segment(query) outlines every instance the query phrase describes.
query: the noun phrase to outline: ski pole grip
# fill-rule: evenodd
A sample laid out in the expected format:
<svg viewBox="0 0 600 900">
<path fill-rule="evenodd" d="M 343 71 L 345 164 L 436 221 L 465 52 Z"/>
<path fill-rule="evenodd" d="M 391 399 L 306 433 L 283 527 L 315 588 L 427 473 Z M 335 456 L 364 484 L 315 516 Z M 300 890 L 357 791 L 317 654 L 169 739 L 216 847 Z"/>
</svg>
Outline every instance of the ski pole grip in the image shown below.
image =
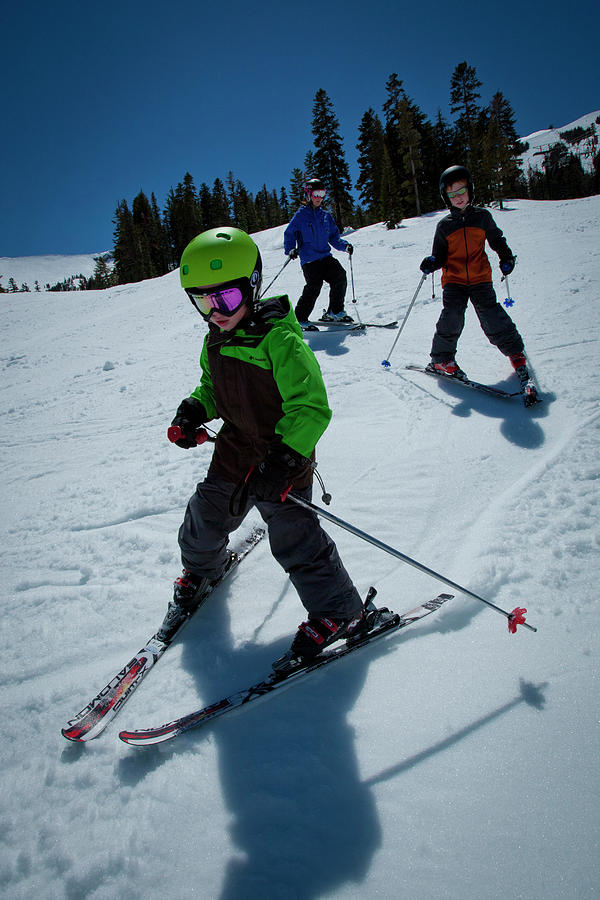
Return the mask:
<svg viewBox="0 0 600 900">
<path fill-rule="evenodd" d="M 175 443 L 179 440 L 185 437 L 184 433 L 180 426 L 176 425 L 173 425 L 168 428 L 167 435 L 170 442 Z M 196 433 L 196 444 L 200 445 L 209 440 L 208 432 L 203 428 L 199 428 Z"/>
</svg>

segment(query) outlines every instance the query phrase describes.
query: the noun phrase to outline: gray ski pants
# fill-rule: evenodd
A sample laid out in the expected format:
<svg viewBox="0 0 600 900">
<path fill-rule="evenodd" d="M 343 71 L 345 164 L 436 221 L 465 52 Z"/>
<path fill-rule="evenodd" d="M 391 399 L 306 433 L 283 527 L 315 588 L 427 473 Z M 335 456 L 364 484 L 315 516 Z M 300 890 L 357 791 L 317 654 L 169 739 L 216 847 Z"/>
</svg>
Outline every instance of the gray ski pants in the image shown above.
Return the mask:
<svg viewBox="0 0 600 900">
<path fill-rule="evenodd" d="M 290 501 L 276 503 L 257 501 L 251 496 L 240 515 L 230 515 L 229 504 L 235 486 L 210 472 L 189 501 L 178 536 L 183 566 L 193 573 L 211 578 L 216 577 L 225 564 L 229 534 L 238 528 L 252 507 L 256 507 L 267 526 L 271 552 L 276 560 L 288 574 L 310 618 L 325 616 L 336 618 L 354 617 L 362 608 L 362 601 L 341 561 L 335 543 L 322 528 L 316 514 Z M 312 488 L 295 491 L 301 497 L 310 501 Z"/>
</svg>

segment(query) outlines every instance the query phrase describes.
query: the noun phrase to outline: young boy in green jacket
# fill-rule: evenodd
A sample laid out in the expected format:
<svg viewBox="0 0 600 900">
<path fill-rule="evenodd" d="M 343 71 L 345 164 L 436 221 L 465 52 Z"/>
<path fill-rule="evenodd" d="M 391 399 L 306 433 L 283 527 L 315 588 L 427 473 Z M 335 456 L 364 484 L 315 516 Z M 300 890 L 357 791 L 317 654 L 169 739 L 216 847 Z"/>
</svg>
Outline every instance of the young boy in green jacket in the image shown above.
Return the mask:
<svg viewBox="0 0 600 900">
<path fill-rule="evenodd" d="M 349 634 L 362 619 L 362 602 L 331 540 L 312 511 L 281 497 L 289 486 L 299 496 L 310 501 L 316 444 L 332 417 L 320 368 L 312 350 L 307 346 L 287 296 L 259 299 L 262 264 L 258 247 L 246 233 L 236 228 L 225 227 L 208 230 L 192 240 L 182 255 L 180 273 L 181 284 L 196 309 L 209 324 L 200 359 L 202 374 L 199 386 L 180 405 L 171 425 L 179 427 L 181 436 L 175 443 L 184 448 L 196 447 L 196 434 L 201 425 L 214 419 L 222 419 L 208 472 L 189 502 L 178 536 L 184 572 L 175 583 L 174 596 L 159 635 L 167 640 L 179 623 L 196 608 L 206 587 L 218 577 L 226 565 L 229 534 L 237 528 L 254 505 L 267 525 L 272 554 L 289 576 L 310 618 L 298 630 L 289 652 L 295 658 L 312 657 L 332 641 Z"/>
</svg>

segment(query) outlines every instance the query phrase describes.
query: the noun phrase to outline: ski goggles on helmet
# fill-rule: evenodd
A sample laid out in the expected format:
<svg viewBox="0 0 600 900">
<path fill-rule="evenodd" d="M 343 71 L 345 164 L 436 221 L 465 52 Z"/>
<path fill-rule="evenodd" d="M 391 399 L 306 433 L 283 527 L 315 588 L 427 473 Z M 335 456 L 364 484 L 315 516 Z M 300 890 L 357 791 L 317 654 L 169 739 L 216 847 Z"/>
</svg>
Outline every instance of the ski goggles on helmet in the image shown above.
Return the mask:
<svg viewBox="0 0 600 900">
<path fill-rule="evenodd" d="M 317 198 L 323 199 L 326 195 L 326 190 L 322 189 L 311 190 L 311 196 Z"/>
<path fill-rule="evenodd" d="M 458 196 L 462 196 L 468 191 L 468 187 L 464 186 L 454 191 L 446 191 L 446 195 L 449 199 L 453 199 L 453 198 Z"/>
<path fill-rule="evenodd" d="M 186 291 L 191 301 L 207 322 L 215 311 L 229 317 L 236 313 L 245 301 L 244 295 L 239 286 L 229 286 L 219 290 L 215 286 L 211 289 L 205 288 L 193 288 Z"/>
</svg>

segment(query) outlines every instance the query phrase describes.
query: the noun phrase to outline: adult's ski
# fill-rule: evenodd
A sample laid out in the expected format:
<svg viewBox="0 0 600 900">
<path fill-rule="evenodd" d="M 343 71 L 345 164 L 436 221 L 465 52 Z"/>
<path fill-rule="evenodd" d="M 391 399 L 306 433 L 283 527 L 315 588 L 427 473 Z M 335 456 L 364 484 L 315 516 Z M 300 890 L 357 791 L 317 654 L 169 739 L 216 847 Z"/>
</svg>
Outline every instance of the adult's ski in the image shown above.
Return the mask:
<svg viewBox="0 0 600 900">
<path fill-rule="evenodd" d="M 465 377 L 459 377 L 435 371 L 424 366 L 413 364 L 408 364 L 406 369 L 423 373 L 439 379 L 445 380 L 471 388 L 491 395 L 503 399 L 510 399 L 514 397 L 520 397 L 524 394 L 522 390 L 514 392 L 505 391 L 501 389 L 477 382 Z"/>
<path fill-rule="evenodd" d="M 120 740 L 132 746 L 145 746 L 166 741 L 193 729 L 211 720 L 240 708 L 251 702 L 271 695 L 277 691 L 297 682 L 323 667 L 352 653 L 437 611 L 446 602 L 454 596 L 443 593 L 403 614 L 396 614 L 385 608 L 379 609 L 369 605 L 376 592 L 372 587 L 365 603 L 365 609 L 371 608 L 373 625 L 369 631 L 327 648 L 308 664 L 294 668 L 284 674 L 272 673 L 263 680 L 249 687 L 235 692 L 217 702 L 157 727 L 130 731 L 124 730 L 119 733 Z"/>
<path fill-rule="evenodd" d="M 354 331 L 366 330 L 368 328 L 376 328 L 393 329 L 398 326 L 398 321 L 396 320 L 385 323 L 370 322 L 362 323 L 357 322 L 349 323 L 316 320 L 314 321 L 308 321 L 308 328 L 303 328 L 303 330 L 310 332 L 324 329 Z"/>
<path fill-rule="evenodd" d="M 117 714 L 142 681 L 172 643 L 174 638 L 189 620 L 189 617 L 181 623 L 168 641 L 161 640 L 156 633 L 149 640 L 138 652 L 61 731 L 62 735 L 70 741 L 83 742 L 97 737 Z M 230 562 L 224 573 L 202 596 L 201 606 L 217 587 L 224 582 L 262 538 L 265 532 L 263 528 L 257 527 L 238 544 L 232 548 Z"/>
</svg>

